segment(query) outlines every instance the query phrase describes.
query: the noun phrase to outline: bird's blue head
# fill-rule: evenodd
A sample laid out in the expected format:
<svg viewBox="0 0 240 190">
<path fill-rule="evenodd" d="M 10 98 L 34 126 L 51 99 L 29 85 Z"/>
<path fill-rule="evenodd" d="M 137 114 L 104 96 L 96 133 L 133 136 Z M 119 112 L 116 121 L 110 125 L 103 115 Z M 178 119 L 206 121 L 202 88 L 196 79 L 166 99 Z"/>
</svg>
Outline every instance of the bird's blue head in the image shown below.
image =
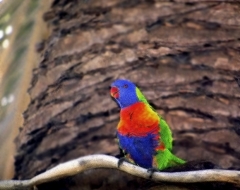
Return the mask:
<svg viewBox="0 0 240 190">
<path fill-rule="evenodd" d="M 135 84 L 128 80 L 118 79 L 112 83 L 110 87 L 111 87 L 110 91 L 111 95 L 117 102 L 121 108 L 124 108 L 129 106 L 135 103 L 139 102 L 139 100 L 137 94 L 137 88 L 135 85 Z"/>
</svg>

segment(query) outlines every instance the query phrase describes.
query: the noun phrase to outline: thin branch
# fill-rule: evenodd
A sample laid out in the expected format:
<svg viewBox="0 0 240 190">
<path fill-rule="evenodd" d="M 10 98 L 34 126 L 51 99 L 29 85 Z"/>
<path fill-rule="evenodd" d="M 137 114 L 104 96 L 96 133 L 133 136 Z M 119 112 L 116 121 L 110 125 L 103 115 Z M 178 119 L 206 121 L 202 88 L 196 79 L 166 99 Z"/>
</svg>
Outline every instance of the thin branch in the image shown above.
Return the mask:
<svg viewBox="0 0 240 190">
<path fill-rule="evenodd" d="M 31 189 L 35 186 L 43 183 L 53 181 L 65 177 L 72 176 L 89 169 L 100 168 L 111 168 L 118 169 L 125 172 L 130 174 L 144 178 L 149 179 L 151 174 L 145 169 L 135 165 L 125 162 L 121 164 L 120 168 L 118 168 L 118 159 L 114 157 L 105 155 L 90 155 L 60 164 L 53 168 L 43 173 L 36 176 L 29 180 L 22 180 L 24 181 L 16 180 L 0 181 L 0 190 L 10 190 Z M 227 182 L 236 184 L 240 185 L 240 171 L 228 170 L 213 169 L 209 170 L 192 171 L 184 172 L 154 172 L 151 179 L 155 181 L 170 182 L 192 183 L 201 182 Z"/>
</svg>

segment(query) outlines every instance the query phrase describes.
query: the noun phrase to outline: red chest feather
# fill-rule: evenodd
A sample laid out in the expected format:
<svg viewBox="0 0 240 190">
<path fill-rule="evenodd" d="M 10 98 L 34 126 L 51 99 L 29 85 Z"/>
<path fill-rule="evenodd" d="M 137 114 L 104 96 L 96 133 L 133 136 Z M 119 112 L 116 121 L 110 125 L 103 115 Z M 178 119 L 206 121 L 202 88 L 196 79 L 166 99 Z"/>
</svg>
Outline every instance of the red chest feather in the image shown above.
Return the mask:
<svg viewBox="0 0 240 190">
<path fill-rule="evenodd" d="M 159 122 L 160 118 L 156 112 L 152 110 L 150 106 L 142 102 L 138 102 L 134 104 L 121 110 L 120 117 L 120 121 L 118 125 L 118 132 L 123 135 L 138 136 L 146 136 L 146 134 L 152 133 L 159 134 L 160 127 L 159 126 Z"/>
</svg>

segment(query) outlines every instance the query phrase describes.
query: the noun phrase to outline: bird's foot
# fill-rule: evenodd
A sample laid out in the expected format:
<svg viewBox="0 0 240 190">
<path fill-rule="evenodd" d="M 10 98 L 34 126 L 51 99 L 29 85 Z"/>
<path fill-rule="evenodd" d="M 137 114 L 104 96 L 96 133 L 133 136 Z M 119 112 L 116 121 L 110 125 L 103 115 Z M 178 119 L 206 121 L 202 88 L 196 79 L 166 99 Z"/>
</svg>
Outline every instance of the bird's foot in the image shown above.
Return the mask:
<svg viewBox="0 0 240 190">
<path fill-rule="evenodd" d="M 161 171 L 156 168 L 150 168 L 146 171 L 150 174 L 149 179 L 152 179 L 153 173 L 156 172 L 157 172 Z"/>
<path fill-rule="evenodd" d="M 120 168 L 120 166 L 124 163 L 122 162 L 126 162 L 131 163 L 128 158 L 124 157 L 123 157 L 121 158 L 120 158 L 117 165 L 118 165 L 118 168 Z"/>
</svg>

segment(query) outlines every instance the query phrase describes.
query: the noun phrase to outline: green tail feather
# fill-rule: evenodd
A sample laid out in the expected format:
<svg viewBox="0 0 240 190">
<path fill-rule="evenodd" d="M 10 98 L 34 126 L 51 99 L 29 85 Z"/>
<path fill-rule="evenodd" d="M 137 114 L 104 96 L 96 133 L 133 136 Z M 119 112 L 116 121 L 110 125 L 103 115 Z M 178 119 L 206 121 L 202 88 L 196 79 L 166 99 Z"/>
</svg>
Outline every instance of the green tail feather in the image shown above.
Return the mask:
<svg viewBox="0 0 240 190">
<path fill-rule="evenodd" d="M 157 164 L 157 168 L 160 170 L 164 170 L 163 169 L 175 166 L 184 164 L 185 162 L 185 161 L 172 154 L 168 149 L 163 150 L 165 151 L 158 151 L 156 157 Z"/>
</svg>

